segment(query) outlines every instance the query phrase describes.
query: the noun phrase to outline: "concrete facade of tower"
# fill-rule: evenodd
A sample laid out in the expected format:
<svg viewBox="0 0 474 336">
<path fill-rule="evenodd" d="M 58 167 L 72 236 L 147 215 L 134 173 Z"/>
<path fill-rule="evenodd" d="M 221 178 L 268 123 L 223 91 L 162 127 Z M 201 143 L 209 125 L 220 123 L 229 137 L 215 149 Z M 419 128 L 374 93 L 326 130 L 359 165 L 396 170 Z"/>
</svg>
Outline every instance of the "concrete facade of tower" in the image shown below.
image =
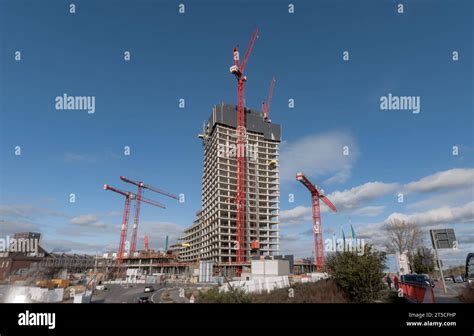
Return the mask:
<svg viewBox="0 0 474 336">
<path fill-rule="evenodd" d="M 182 239 L 182 246 L 179 250 L 179 260 L 184 261 L 211 260 L 217 263 L 236 262 L 236 217 L 237 211 L 235 201 L 237 183 L 236 106 L 223 103 L 214 107 L 210 117 L 204 126 L 203 133 L 199 135 L 203 142 L 204 153 L 201 200 L 201 209 L 196 215 L 196 219 L 190 227 L 186 228 Z M 279 214 L 280 192 L 279 169 L 279 146 L 281 139 L 281 126 L 264 120 L 263 112 L 245 109 L 245 121 L 247 133 L 246 160 L 245 255 L 247 259 L 255 255 L 271 256 L 279 254 Z M 251 244 L 254 248 L 257 240 L 260 248 L 251 250 Z"/>
</svg>

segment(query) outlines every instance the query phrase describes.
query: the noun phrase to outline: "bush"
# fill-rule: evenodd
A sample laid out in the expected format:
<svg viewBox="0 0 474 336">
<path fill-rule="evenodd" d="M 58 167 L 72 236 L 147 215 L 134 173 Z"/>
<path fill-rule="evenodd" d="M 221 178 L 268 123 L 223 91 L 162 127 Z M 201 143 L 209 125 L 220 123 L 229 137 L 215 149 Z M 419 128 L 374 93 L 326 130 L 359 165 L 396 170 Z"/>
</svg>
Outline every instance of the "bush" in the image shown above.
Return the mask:
<svg viewBox="0 0 474 336">
<path fill-rule="evenodd" d="M 234 289 L 234 291 L 224 292 L 220 292 L 218 287 L 207 290 L 206 292 L 200 292 L 196 300 L 197 303 L 250 303 L 250 299 L 248 295 L 243 291 L 239 289 Z"/>
<path fill-rule="evenodd" d="M 328 258 L 328 264 L 329 272 L 339 286 L 347 292 L 355 302 L 365 303 L 372 302 L 379 300 L 386 294 L 386 287 L 383 282 L 383 280 L 386 258 L 385 253 L 374 251 L 371 246 L 366 246 L 362 256 L 352 252 L 346 252 L 338 253 Z"/>
<path fill-rule="evenodd" d="M 346 303 L 350 302 L 350 298 L 348 294 L 343 291 L 333 280 L 322 280 L 314 283 L 297 284 L 288 288 L 277 289 L 269 293 L 258 293 L 247 294 L 240 290 L 233 290 L 235 292 L 219 293 L 218 288 L 211 289 L 206 292 L 200 292 L 196 302 L 201 303 Z"/>
<path fill-rule="evenodd" d="M 419 247 L 416 252 L 412 256 L 413 271 L 418 274 L 429 274 L 433 272 L 435 268 L 435 256 L 433 251 L 425 247 Z"/>
<path fill-rule="evenodd" d="M 277 289 L 269 293 L 253 294 L 249 294 L 250 298 L 253 303 L 350 303 L 350 296 L 342 290 L 333 280 L 321 280 L 314 283 L 295 284 L 290 288 Z"/>
<path fill-rule="evenodd" d="M 465 276 L 466 271 L 465 266 L 461 265 L 457 266 L 452 266 L 448 268 L 448 269 L 444 271 L 444 276 L 458 276 L 460 275 Z"/>
</svg>

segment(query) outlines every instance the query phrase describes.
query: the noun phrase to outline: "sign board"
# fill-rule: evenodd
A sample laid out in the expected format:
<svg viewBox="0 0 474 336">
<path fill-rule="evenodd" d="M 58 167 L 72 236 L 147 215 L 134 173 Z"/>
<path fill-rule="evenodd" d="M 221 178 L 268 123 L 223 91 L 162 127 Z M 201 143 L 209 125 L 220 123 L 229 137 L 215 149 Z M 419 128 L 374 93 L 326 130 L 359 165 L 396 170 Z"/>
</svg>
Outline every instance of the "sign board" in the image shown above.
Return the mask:
<svg viewBox="0 0 474 336">
<path fill-rule="evenodd" d="M 437 265 L 438 269 L 442 269 L 443 268 L 443 264 L 442 260 L 437 260 Z"/>
<path fill-rule="evenodd" d="M 440 229 L 438 230 L 430 230 L 430 234 L 432 242 L 434 248 L 439 249 L 451 249 L 456 247 L 456 239 L 454 231 L 454 229 Z"/>
</svg>

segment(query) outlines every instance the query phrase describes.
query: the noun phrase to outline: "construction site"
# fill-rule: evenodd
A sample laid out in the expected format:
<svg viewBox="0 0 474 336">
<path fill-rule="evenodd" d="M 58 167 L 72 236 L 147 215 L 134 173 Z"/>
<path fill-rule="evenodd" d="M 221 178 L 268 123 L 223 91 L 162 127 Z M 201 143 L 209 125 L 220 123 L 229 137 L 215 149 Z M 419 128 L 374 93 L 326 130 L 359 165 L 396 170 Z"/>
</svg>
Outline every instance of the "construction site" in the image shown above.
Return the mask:
<svg viewBox="0 0 474 336">
<path fill-rule="evenodd" d="M 473 0 L 435 1 L 179 1 L 140 0 L 34 1 L 0 0 L 0 309 L 0 336 L 31 334 L 118 333 L 131 334 L 153 332 L 194 333 L 213 328 L 217 333 L 262 331 L 353 333 L 395 330 L 405 333 L 452 334 L 462 330 L 473 334 L 474 272 L 474 189 Z"/>
<path fill-rule="evenodd" d="M 294 281 L 311 281 L 325 276 L 319 210 L 319 197 L 328 202 L 306 178 L 305 184 L 311 191 L 314 216 L 315 254 L 314 259 L 296 259 L 291 255 L 280 255 L 280 231 L 279 214 L 280 204 L 279 147 L 281 140 L 281 126 L 270 119 L 270 107 L 276 80 L 272 77 L 267 99 L 261 104 L 261 110 L 250 109 L 244 105 L 245 100 L 246 66 L 259 32 L 257 28 L 253 33 L 242 60 L 237 47 L 233 49 L 233 57 L 229 72 L 237 81 L 237 104 L 223 103 L 214 106 L 198 137 L 202 143 L 203 153 L 203 165 L 201 193 L 201 208 L 197 211 L 194 222 L 185 229 L 181 237 L 169 246 L 167 236 L 165 249 L 161 251 L 149 249 L 148 236 L 144 238 L 144 250 L 137 250 L 137 243 L 141 206 L 153 206 L 165 209 L 165 205 L 155 200 L 143 196 L 145 190 L 150 194 L 165 196 L 173 201 L 179 200 L 177 196 L 139 180 L 136 181 L 120 175 L 120 181 L 133 189 L 104 185 L 103 189 L 114 193 L 124 204 L 117 250 L 101 255 L 73 255 L 42 252 L 36 255 L 4 254 L 0 260 L 0 281 L 11 283 L 35 284 L 41 287 L 67 289 L 70 284 L 83 284 L 83 296 L 100 283 L 119 284 L 159 283 L 165 281 L 178 281 L 184 283 L 230 284 L 230 281 L 250 281 L 252 277 L 260 279 L 264 276 L 268 288 L 289 285 L 288 275 Z M 24 237 L 39 234 L 26 232 L 17 234 Z M 319 275 L 312 274 L 316 270 L 321 271 Z"/>
<path fill-rule="evenodd" d="M 134 269 L 144 275 L 159 274 L 191 275 L 193 268 L 202 269 L 198 265 L 207 264 L 212 276 L 239 277 L 245 273 L 251 273 L 251 260 L 290 260 L 297 273 L 311 272 L 317 269 L 323 271 L 324 266 L 319 215 L 315 216 L 314 230 L 315 234 L 316 257 L 314 262 L 303 261 L 293 262 L 293 256 L 280 256 L 280 225 L 279 220 L 280 198 L 279 163 L 279 145 L 281 141 L 281 125 L 271 122 L 270 115 L 271 102 L 276 80 L 272 78 L 267 98 L 262 104 L 260 111 L 247 108 L 244 104 L 245 100 L 246 66 L 259 32 L 257 28 L 252 35 L 242 60 L 237 46 L 233 51 L 233 59 L 229 71 L 237 81 L 237 104 L 222 103 L 214 106 L 198 137 L 202 141 L 203 155 L 201 198 L 201 206 L 193 223 L 185 229 L 178 241 L 162 252 L 149 251 L 145 240 L 145 251 L 137 251 L 137 235 L 141 203 L 164 208 L 162 203 L 143 197 L 144 189 L 177 200 L 177 196 L 140 181 L 133 181 L 121 175 L 120 180 L 135 187 L 137 192 L 124 191 L 106 184 L 103 189 L 112 191 L 124 197 L 125 202 L 119 244 L 115 259 L 114 279 L 122 279 L 126 272 Z M 133 223 L 129 249 L 125 248 L 132 202 L 134 204 Z M 314 210 L 319 213 L 319 198 L 329 202 L 323 195 L 318 195 L 314 185 L 312 190 Z M 288 265 L 288 274 L 295 272 Z"/>
<path fill-rule="evenodd" d="M 179 237 L 170 242 L 167 234 L 164 249 L 150 249 L 149 235 L 140 233 L 140 214 L 142 206 L 166 209 L 166 202 L 176 202 L 180 200 L 176 194 L 161 189 L 146 181 L 119 176 L 116 182 L 122 185 L 103 184 L 104 196 L 116 201 L 116 209 L 121 209 L 121 220 L 116 249 L 96 255 L 48 252 L 39 244 L 41 234 L 36 232 L 16 232 L 14 242 L 33 241 L 37 243 L 34 251 L 9 251 L 0 253 L 0 302 L 137 302 L 137 294 L 150 293 L 138 297 L 138 302 L 194 302 L 194 295 L 204 288 L 218 288 L 219 293 L 241 291 L 245 293 L 266 293 L 298 284 L 324 282 L 319 280 L 330 278 L 330 270 L 325 259 L 320 201 L 327 207 L 326 217 L 338 210 L 321 188 L 295 166 L 293 182 L 305 188 L 312 221 L 310 233 L 314 239 L 313 258 L 296 258 L 292 255 L 282 255 L 280 247 L 280 145 L 282 141 L 282 126 L 270 119 L 272 97 L 276 82 L 275 77 L 271 79 L 267 98 L 262 102 L 261 109 L 253 109 L 245 106 L 246 67 L 259 33 L 257 28 L 253 33 L 242 60 L 238 47 L 234 47 L 229 72 L 235 79 L 237 103 L 219 103 L 210 108 L 210 116 L 203 115 L 204 124 L 195 141 L 201 141 L 203 154 L 200 206 L 191 225 L 182 225 L 183 231 Z M 422 295 L 415 294 L 415 285 L 408 283 L 404 291 L 425 300 L 426 284 L 421 287 Z M 143 249 L 138 248 L 138 237 L 143 237 Z M 337 302 L 348 302 L 342 293 Z M 352 226 L 351 242 L 356 237 Z M 165 203 L 157 201 L 157 197 L 165 198 Z M 322 293 L 328 290 L 322 287 L 318 290 Z M 352 251 L 344 247 L 341 252 Z M 153 285 L 160 287 L 155 293 Z M 376 276 L 381 283 L 381 273 Z M 327 250 L 328 254 L 336 251 Z"/>
</svg>

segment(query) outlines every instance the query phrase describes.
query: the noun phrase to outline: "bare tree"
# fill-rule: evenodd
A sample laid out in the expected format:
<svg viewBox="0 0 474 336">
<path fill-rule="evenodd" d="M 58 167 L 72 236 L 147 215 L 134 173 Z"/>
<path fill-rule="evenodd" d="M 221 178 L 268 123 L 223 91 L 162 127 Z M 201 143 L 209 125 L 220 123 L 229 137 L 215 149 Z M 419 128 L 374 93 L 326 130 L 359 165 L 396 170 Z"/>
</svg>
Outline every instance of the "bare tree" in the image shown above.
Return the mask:
<svg viewBox="0 0 474 336">
<path fill-rule="evenodd" d="M 410 257 L 417 248 L 417 247 L 421 246 L 423 242 L 422 232 L 417 226 L 402 219 L 397 217 L 392 217 L 385 226 L 384 230 L 387 236 L 387 241 L 385 245 L 387 248 L 387 252 L 392 253 L 398 252 L 398 253 L 402 254 L 407 251 Z"/>
</svg>

